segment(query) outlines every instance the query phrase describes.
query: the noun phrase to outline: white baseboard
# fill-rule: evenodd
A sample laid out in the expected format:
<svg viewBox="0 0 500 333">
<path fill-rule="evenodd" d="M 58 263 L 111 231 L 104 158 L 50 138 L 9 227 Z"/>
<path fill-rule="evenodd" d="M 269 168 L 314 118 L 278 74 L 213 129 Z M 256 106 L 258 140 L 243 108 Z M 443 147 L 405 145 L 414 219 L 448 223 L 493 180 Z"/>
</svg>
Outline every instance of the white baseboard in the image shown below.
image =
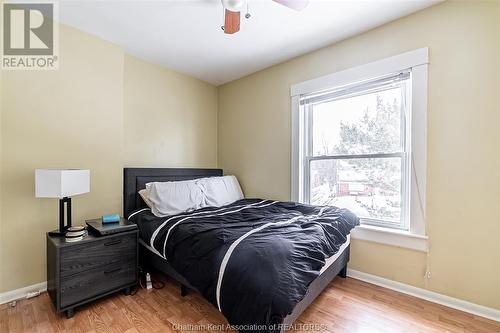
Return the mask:
<svg viewBox="0 0 500 333">
<path fill-rule="evenodd" d="M 490 308 L 462 300 L 448 296 L 424 289 L 405 284 L 359 271 L 348 269 L 347 275 L 352 278 L 356 279 L 396 291 L 448 307 L 466 312 L 475 315 L 487 318 L 495 321 L 500 322 L 500 310 Z"/>
<path fill-rule="evenodd" d="M 26 297 L 27 294 L 31 292 L 39 291 L 41 292 L 46 291 L 47 287 L 47 283 L 46 282 L 42 282 L 33 285 L 13 290 L 2 293 L 0 293 L 0 304 L 2 304 L 21 299 Z"/>
</svg>

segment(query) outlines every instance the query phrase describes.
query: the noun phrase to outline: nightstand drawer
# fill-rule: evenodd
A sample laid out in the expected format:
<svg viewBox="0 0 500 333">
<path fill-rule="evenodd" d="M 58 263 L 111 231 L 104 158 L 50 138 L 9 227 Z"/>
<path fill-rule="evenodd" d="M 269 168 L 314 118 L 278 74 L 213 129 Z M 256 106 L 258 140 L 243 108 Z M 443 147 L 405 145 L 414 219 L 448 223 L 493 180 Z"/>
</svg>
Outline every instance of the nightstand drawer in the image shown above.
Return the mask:
<svg viewBox="0 0 500 333">
<path fill-rule="evenodd" d="M 125 263 L 136 264 L 137 246 L 136 233 L 112 236 L 91 242 L 78 244 L 65 248 L 61 249 L 60 269 L 61 277 L 63 278 L 78 274 L 98 267 L 105 267 L 116 264 Z"/>
<path fill-rule="evenodd" d="M 134 283 L 136 280 L 136 269 L 135 265 L 120 264 L 115 264 L 107 267 L 101 267 L 92 269 L 84 273 L 72 276 L 61 281 L 61 307 L 65 307 L 93 297 L 108 291 Z"/>
</svg>

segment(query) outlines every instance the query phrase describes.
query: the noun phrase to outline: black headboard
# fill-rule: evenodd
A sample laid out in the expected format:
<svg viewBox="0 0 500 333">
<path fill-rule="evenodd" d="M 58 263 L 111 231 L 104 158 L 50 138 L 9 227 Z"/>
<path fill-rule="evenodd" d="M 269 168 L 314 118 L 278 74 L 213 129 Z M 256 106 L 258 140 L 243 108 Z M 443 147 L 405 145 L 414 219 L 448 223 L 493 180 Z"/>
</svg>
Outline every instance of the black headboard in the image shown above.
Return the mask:
<svg viewBox="0 0 500 333">
<path fill-rule="evenodd" d="M 124 195 L 123 200 L 123 213 L 125 218 L 133 211 L 139 208 L 147 207 L 138 193 L 139 190 L 144 189 L 146 183 L 153 182 L 177 181 L 194 179 L 206 177 L 219 176 L 223 175 L 223 169 L 205 169 L 183 168 L 124 168 L 124 172 L 123 191 Z"/>
</svg>

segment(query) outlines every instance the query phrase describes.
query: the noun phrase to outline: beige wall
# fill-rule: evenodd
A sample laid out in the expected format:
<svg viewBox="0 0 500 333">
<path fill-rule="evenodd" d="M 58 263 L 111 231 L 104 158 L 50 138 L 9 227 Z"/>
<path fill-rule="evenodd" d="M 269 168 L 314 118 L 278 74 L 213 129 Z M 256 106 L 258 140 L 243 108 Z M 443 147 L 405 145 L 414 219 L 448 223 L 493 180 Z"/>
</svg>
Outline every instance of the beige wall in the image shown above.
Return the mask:
<svg viewBox="0 0 500 333">
<path fill-rule="evenodd" d="M 81 224 L 87 219 L 109 213 L 122 212 L 122 166 L 216 166 L 216 88 L 200 81 L 139 60 L 124 54 L 121 48 L 78 30 L 60 25 L 60 66 L 58 71 L 2 71 L 1 125 L 0 146 L 1 151 L 0 176 L 1 185 L 0 218 L 0 292 L 14 289 L 45 281 L 45 232 L 58 228 L 58 199 L 35 199 L 34 194 L 34 169 L 39 168 L 89 168 L 91 172 L 91 193 L 73 197 L 73 219 L 75 224 Z"/>
<path fill-rule="evenodd" d="M 196 79 L 144 61 L 126 54 L 124 73 L 124 122 L 125 166 L 199 167 L 212 167 L 216 165 L 217 154 L 215 149 L 217 137 L 216 133 L 217 93 L 216 87 Z"/>
<path fill-rule="evenodd" d="M 123 51 L 116 46 L 71 28 L 60 27 L 60 66 L 58 71 L 3 71 L 3 103 L 1 131 L 2 145 L 1 171 L 2 177 L 2 210 L 1 219 L 3 226 L 1 273 L 3 279 L 2 290 L 8 290 L 45 281 L 45 232 L 58 227 L 58 199 L 36 199 L 34 195 L 34 169 L 39 168 L 91 168 L 91 193 L 75 197 L 73 201 L 73 218 L 76 224 L 83 223 L 83 219 L 119 211 L 121 204 L 121 170 L 123 158 L 122 72 L 123 64 Z"/>
<path fill-rule="evenodd" d="M 393 22 L 355 37 L 275 66 L 223 86 L 219 88 L 218 136 L 218 164 L 227 172 L 238 176 L 247 195 L 288 200 L 290 196 L 290 114 L 289 89 L 292 84 L 418 48 L 428 46 L 430 50 L 428 130 L 427 228 L 430 239 L 429 254 L 369 242 L 353 241 L 351 268 L 413 285 L 494 308 L 500 308 L 500 220 L 494 212 L 500 201 L 500 22 L 500 2 L 447 2 Z M 427 265 L 433 274 L 430 280 L 424 280 Z"/>
</svg>

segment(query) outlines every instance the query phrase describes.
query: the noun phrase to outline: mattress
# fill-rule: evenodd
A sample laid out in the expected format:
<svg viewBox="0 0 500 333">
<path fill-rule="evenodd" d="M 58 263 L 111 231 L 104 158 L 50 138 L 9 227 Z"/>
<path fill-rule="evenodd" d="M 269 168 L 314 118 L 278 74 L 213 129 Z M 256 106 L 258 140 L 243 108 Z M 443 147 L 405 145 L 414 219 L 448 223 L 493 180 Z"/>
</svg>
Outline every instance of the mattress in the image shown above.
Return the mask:
<svg viewBox="0 0 500 333">
<path fill-rule="evenodd" d="M 149 245 L 149 241 L 156 229 L 160 226 L 161 222 L 157 221 L 139 220 L 137 222 L 140 233 L 139 241 L 143 246 L 145 248 L 166 262 L 166 259 L 164 258 L 155 250 Z M 321 270 L 320 269 L 320 274 L 330 267 L 342 254 L 349 245 L 350 243 L 350 235 L 348 235 L 345 243 L 341 245 L 338 252 L 325 260 L 325 264 Z M 146 211 L 150 210 L 146 208 L 137 212 Z"/>
<path fill-rule="evenodd" d="M 320 275 L 338 259 L 347 248 L 350 244 L 350 235 L 348 235 L 347 238 L 346 242 L 341 245 L 338 252 L 325 260 L 325 264 L 321 270 L 320 271 Z"/>
<path fill-rule="evenodd" d="M 134 221 L 137 225 L 138 226 L 140 239 L 144 240 L 144 243 L 149 244 L 149 239 L 150 241 L 151 237 L 157 228 L 161 225 L 161 221 L 160 220 L 150 219 L 152 220 L 144 219 L 139 219 Z M 150 212 L 150 208 L 144 208 L 132 214 L 128 217 L 129 221 L 134 215 L 139 214 L 143 212 Z"/>
<path fill-rule="evenodd" d="M 350 244 L 350 235 L 348 235 L 347 238 L 346 242 L 340 246 L 339 251 L 334 255 L 330 257 L 325 260 L 325 264 L 321 270 L 320 271 L 320 275 L 330 267 L 342 254 L 347 248 Z M 152 248 L 145 242 L 141 239 L 139 239 L 139 243 L 146 249 L 160 258 L 166 262 L 168 261 L 164 258 L 156 251 Z"/>
</svg>

